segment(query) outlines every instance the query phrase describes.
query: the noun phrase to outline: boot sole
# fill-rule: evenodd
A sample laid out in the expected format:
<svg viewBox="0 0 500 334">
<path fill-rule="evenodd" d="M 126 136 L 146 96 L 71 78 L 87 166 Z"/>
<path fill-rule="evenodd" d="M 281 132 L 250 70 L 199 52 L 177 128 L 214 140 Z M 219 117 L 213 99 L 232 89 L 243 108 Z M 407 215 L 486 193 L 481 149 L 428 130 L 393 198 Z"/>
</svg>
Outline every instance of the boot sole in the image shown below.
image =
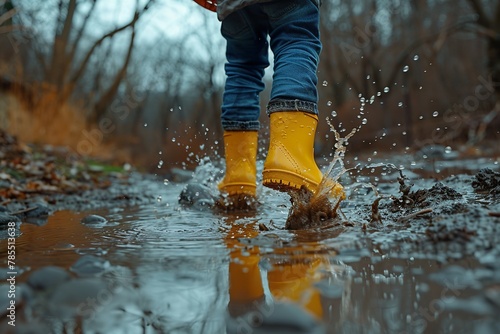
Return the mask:
<svg viewBox="0 0 500 334">
<path fill-rule="evenodd" d="M 256 186 L 249 184 L 227 184 L 220 188 L 219 190 L 226 193 L 230 195 L 238 195 L 242 194 L 243 195 L 256 196 Z"/>
<path fill-rule="evenodd" d="M 264 170 L 263 173 L 263 185 L 270 188 L 283 192 L 287 192 L 293 190 L 298 190 L 304 185 L 309 191 L 316 192 L 311 189 L 316 189 L 318 186 L 318 184 L 314 183 L 307 179 L 297 174 L 282 170 Z"/>
</svg>

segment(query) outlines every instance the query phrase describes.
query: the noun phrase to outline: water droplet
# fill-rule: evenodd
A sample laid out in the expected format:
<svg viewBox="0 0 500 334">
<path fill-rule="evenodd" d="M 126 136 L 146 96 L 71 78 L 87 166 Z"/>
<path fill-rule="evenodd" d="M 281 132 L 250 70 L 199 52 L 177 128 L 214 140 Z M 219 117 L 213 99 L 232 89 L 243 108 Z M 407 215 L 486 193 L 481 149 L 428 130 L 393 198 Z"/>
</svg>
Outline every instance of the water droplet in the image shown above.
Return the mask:
<svg viewBox="0 0 500 334">
<path fill-rule="evenodd" d="M 421 114 L 421 116 L 419 116 L 419 119 L 422 120 L 424 118 Z"/>
<path fill-rule="evenodd" d="M 146 123 L 144 123 L 144 127 L 147 127 L 149 125 Z"/>
<path fill-rule="evenodd" d="M 322 85 L 325 87 L 329 84 L 328 83 L 325 79 L 325 82 L 324 80 Z"/>
<path fill-rule="evenodd" d="M 168 185 L 169 184 L 169 180 L 168 179 L 164 179 L 163 182 L 164 185 Z"/>
<path fill-rule="evenodd" d="M 159 195 L 157 197 L 157 202 L 161 202 L 162 201 L 162 197 L 163 196 Z"/>
<path fill-rule="evenodd" d="M 365 118 L 362 119 L 362 124 L 367 124 L 367 119 Z"/>
<path fill-rule="evenodd" d="M 332 111 L 331 114 L 332 117 L 336 117 L 337 116 L 337 112 L 336 111 Z"/>
<path fill-rule="evenodd" d="M 377 92 L 377 96 L 380 97 L 381 96 L 381 92 Z"/>
<path fill-rule="evenodd" d="M 332 105 L 332 101 L 327 101 L 327 106 L 331 106 Z"/>
<path fill-rule="evenodd" d="M 438 111 L 434 111 L 432 115 L 433 117 L 437 117 L 439 115 Z"/>
<path fill-rule="evenodd" d="M 385 87 L 384 89 L 384 93 L 388 93 L 390 90 L 390 88 L 389 87 Z"/>
<path fill-rule="evenodd" d="M 450 146 L 446 146 L 448 147 L 445 147 L 445 152 L 446 154 L 450 154 L 452 152 L 452 148 Z"/>
<path fill-rule="evenodd" d="M 199 146 L 201 151 L 202 150 L 203 150 L 205 146 L 205 144 L 203 144 Z"/>
<path fill-rule="evenodd" d="M 176 142 L 176 138 L 172 138 L 172 142 Z"/>
<path fill-rule="evenodd" d="M 370 79 L 370 75 L 367 75 L 366 79 L 368 79 L 366 80 Z"/>
<path fill-rule="evenodd" d="M 408 72 L 409 71 L 409 67 L 407 64 L 405 67 L 404 65 L 403 72 Z"/>
<path fill-rule="evenodd" d="M 416 54 L 413 58 L 414 61 L 417 61 L 419 58 L 418 54 L 417 56 Z"/>
<path fill-rule="evenodd" d="M 402 107 L 403 106 L 403 102 L 399 102 L 398 105 L 398 107 Z"/>
</svg>

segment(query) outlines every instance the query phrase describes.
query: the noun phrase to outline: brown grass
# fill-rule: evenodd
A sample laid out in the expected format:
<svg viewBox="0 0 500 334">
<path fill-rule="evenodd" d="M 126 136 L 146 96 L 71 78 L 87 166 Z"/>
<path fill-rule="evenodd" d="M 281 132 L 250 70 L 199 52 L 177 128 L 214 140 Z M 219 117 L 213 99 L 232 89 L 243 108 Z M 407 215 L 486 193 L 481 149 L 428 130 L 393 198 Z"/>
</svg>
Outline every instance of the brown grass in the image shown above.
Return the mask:
<svg viewBox="0 0 500 334">
<path fill-rule="evenodd" d="M 47 144 L 75 148 L 82 132 L 86 126 L 84 112 L 78 106 L 67 104 L 58 107 L 55 94 L 51 93 L 45 93 L 38 102 L 36 107 L 28 111 L 27 104 L 20 100 L 12 94 L 1 95 L 0 114 L 0 127 L 13 135 L 17 136 L 22 142 L 31 143 Z"/>
</svg>

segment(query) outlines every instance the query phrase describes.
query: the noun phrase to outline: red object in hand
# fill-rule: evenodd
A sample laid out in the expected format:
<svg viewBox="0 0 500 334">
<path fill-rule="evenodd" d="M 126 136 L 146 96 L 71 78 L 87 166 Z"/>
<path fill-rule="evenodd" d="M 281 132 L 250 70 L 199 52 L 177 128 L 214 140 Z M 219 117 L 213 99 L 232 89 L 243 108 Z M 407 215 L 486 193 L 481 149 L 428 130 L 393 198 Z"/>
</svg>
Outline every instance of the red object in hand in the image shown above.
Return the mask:
<svg viewBox="0 0 500 334">
<path fill-rule="evenodd" d="M 215 0 L 194 0 L 196 3 L 205 8 L 214 12 L 216 11 L 217 1 Z"/>
</svg>

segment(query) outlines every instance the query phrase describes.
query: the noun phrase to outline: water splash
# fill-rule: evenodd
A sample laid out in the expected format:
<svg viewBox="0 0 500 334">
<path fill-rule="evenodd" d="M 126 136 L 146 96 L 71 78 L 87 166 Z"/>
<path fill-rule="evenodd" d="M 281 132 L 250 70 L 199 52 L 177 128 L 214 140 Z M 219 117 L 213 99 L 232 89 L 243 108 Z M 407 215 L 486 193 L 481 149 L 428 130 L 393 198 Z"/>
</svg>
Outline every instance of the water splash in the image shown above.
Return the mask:
<svg viewBox="0 0 500 334">
<path fill-rule="evenodd" d="M 334 146 L 335 150 L 333 158 L 325 172 L 323 178 L 320 183 L 316 196 L 329 196 L 331 193 L 337 202 L 342 196 L 344 198 L 343 191 L 335 191 L 334 189 L 339 187 L 338 179 L 349 170 L 345 168 L 343 158 L 344 158 L 349 139 L 357 132 L 357 128 L 353 128 L 350 133 L 343 137 L 335 129 L 328 118 L 327 122 L 330 127 L 332 132 L 334 132 L 336 142 Z"/>
</svg>

